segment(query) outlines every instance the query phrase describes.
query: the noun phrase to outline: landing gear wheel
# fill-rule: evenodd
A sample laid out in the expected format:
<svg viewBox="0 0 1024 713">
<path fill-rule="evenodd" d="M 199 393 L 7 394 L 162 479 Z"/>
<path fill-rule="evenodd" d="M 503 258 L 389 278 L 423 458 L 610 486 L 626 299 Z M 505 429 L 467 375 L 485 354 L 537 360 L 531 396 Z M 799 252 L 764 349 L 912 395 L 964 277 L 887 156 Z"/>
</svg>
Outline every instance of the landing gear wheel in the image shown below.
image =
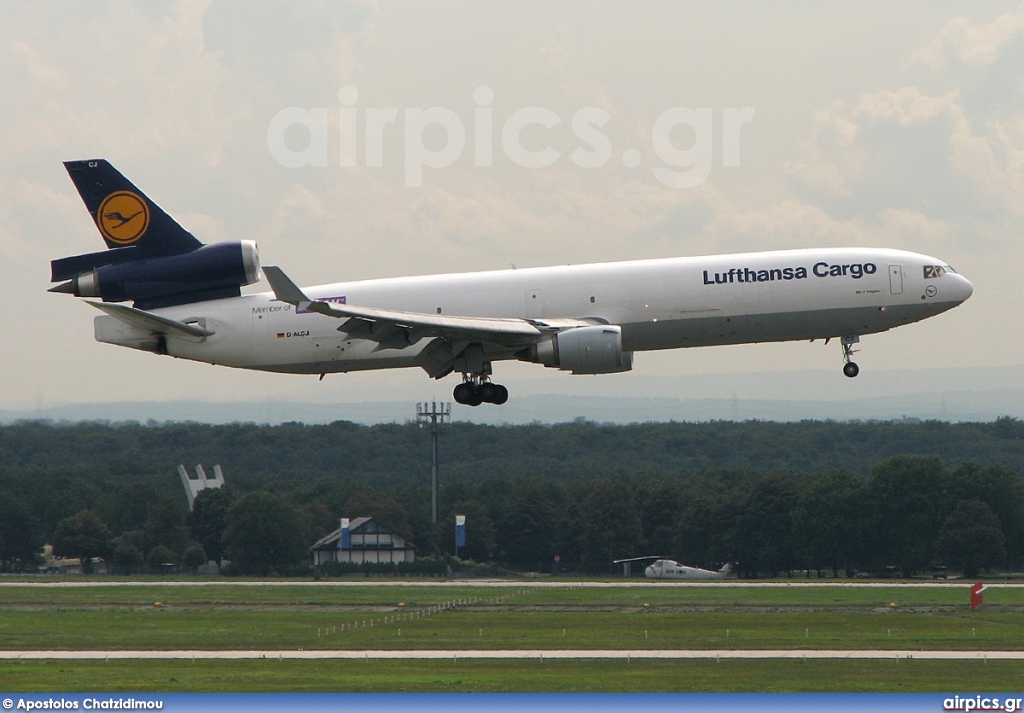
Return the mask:
<svg viewBox="0 0 1024 713">
<path fill-rule="evenodd" d="M 478 389 L 478 393 L 482 402 L 490 403 L 494 403 L 497 391 L 496 385 L 490 382 L 485 382 L 480 384 Z"/>
<path fill-rule="evenodd" d="M 471 406 L 477 406 L 484 402 L 498 405 L 503 404 L 507 401 L 509 396 L 507 388 L 491 381 L 491 363 L 485 359 L 481 346 L 477 344 L 475 350 L 468 347 L 456 362 L 455 368 L 462 373 L 462 382 L 455 387 L 453 391 L 454 400 L 460 404 Z"/>
<path fill-rule="evenodd" d="M 504 386 L 487 381 L 480 383 L 475 383 L 471 381 L 466 381 L 454 387 L 453 398 L 457 403 L 470 406 L 477 406 L 484 402 L 499 405 L 506 403 L 509 397 L 508 389 Z"/>
<path fill-rule="evenodd" d="M 858 335 L 848 335 L 841 338 L 841 342 L 844 362 L 843 372 L 846 377 L 853 378 L 859 374 L 859 368 L 857 364 L 852 361 L 851 356 L 859 350 L 853 348 L 855 344 L 859 343 L 860 339 Z"/>
<path fill-rule="evenodd" d="M 453 397 L 456 402 L 463 405 L 468 405 L 472 406 L 479 405 L 481 402 L 476 386 L 471 382 L 463 382 L 455 387 L 453 391 Z"/>
<path fill-rule="evenodd" d="M 495 388 L 495 394 L 490 403 L 497 405 L 501 405 L 507 402 L 509 395 L 508 389 L 502 385 L 496 383 Z"/>
</svg>

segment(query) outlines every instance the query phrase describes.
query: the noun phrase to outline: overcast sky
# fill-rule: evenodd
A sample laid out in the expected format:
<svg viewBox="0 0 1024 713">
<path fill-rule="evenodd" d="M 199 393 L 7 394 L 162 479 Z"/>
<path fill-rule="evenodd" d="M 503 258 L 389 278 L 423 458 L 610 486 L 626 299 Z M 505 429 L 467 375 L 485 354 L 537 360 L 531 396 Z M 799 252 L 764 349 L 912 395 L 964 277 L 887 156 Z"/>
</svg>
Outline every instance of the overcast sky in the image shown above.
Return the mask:
<svg viewBox="0 0 1024 713">
<path fill-rule="evenodd" d="M 204 242 L 256 239 L 263 263 L 280 265 L 301 284 L 401 275 L 820 246 L 883 246 L 922 252 L 945 260 L 975 284 L 975 295 L 960 308 L 920 324 L 864 338 L 857 360 L 863 371 L 1024 365 L 1021 271 L 1024 227 L 1024 6 L 1002 2 L 571 3 L 491 2 L 4 3 L 0 9 L 0 256 L 4 262 L 5 328 L 0 348 L 1 408 L 99 401 L 189 399 L 220 401 L 284 399 L 350 401 L 449 398 L 455 377 L 434 384 L 420 370 L 316 377 L 261 374 L 180 361 L 94 342 L 91 307 L 67 295 L 47 294 L 50 259 L 102 249 L 101 240 L 61 164 L 63 160 L 105 157 Z M 634 377 L 832 369 L 838 394 L 855 397 L 858 381 L 842 378 L 839 346 L 802 343 L 716 348 L 637 355 L 633 376 L 573 377 L 525 364 L 497 364 L 496 377 L 513 391 L 557 392 L 565 380 L 582 379 L 592 393 L 627 392 Z M 379 130 L 371 124 L 391 108 L 396 119 Z M 311 130 L 293 119 L 310 116 Z"/>
</svg>

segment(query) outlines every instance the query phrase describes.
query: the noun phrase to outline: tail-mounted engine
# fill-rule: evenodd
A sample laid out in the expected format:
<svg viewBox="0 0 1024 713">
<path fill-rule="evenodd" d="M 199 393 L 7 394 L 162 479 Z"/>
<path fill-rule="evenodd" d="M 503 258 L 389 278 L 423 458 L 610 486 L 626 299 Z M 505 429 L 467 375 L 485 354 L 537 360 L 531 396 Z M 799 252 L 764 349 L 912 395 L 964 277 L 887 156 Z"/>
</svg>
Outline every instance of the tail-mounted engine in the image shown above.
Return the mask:
<svg viewBox="0 0 1024 713">
<path fill-rule="evenodd" d="M 568 371 L 574 374 L 603 374 L 629 371 L 632 367 L 633 353 L 622 351 L 621 327 L 614 325 L 602 325 L 598 326 L 574 328 L 554 333 L 551 337 L 530 348 L 529 353 L 523 356 L 525 360 Z"/>
<path fill-rule="evenodd" d="M 100 298 L 105 302 L 134 301 L 134 307 L 143 310 L 239 296 L 241 287 L 259 281 L 260 268 L 256 243 L 249 241 L 205 245 L 186 230 L 105 159 L 66 161 L 65 166 L 108 249 L 104 251 L 51 260 L 51 282 L 67 281 L 48 290 L 84 297 Z"/>
<path fill-rule="evenodd" d="M 81 297 L 101 298 L 105 302 L 133 301 L 135 307 L 144 310 L 208 300 L 240 296 L 240 287 L 259 281 L 260 269 L 257 246 L 253 240 L 205 245 L 181 254 L 146 257 L 132 254 L 133 248 L 125 248 L 55 260 L 51 263 L 52 281 L 67 280 L 49 291 L 68 293 Z"/>
</svg>

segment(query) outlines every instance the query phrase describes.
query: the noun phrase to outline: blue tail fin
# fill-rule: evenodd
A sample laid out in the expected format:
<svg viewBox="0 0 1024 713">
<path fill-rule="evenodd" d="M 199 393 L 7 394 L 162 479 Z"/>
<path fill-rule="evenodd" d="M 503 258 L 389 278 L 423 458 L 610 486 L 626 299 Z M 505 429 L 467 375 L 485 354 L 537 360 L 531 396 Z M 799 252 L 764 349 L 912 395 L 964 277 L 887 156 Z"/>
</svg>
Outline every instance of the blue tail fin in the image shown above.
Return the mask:
<svg viewBox="0 0 1024 713">
<path fill-rule="evenodd" d="M 149 255 L 169 255 L 189 252 L 201 246 L 201 242 L 183 228 L 118 171 L 105 159 L 64 162 L 65 167 L 96 224 L 108 248 L 135 247 L 138 253 Z"/>
<path fill-rule="evenodd" d="M 52 281 L 64 280 L 100 266 L 133 261 L 149 257 L 161 257 L 189 253 L 204 245 L 175 221 L 107 161 L 102 159 L 64 162 L 64 165 L 106 244 L 111 250 L 59 259 L 51 262 Z"/>
</svg>

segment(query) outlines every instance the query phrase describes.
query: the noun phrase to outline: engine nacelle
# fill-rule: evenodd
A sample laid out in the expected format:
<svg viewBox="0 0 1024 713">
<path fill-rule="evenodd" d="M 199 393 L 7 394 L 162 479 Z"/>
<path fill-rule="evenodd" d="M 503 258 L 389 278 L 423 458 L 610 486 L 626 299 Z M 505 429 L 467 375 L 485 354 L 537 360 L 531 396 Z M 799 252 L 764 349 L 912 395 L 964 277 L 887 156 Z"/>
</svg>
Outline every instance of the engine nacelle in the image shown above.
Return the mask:
<svg viewBox="0 0 1024 713">
<path fill-rule="evenodd" d="M 98 297 L 107 302 L 134 301 L 136 308 L 151 309 L 212 299 L 239 296 L 241 286 L 252 284 L 259 280 L 260 268 L 256 243 L 252 241 L 210 244 L 182 254 L 145 258 L 134 261 L 102 265 L 78 275 L 51 291 L 67 292 L 82 297 Z"/>
<path fill-rule="evenodd" d="M 603 374 L 629 371 L 632 367 L 633 352 L 622 352 L 621 326 L 613 325 L 573 328 L 555 333 L 547 340 L 540 342 L 530 350 L 529 361 L 540 363 L 545 366 L 570 371 L 574 374 Z"/>
</svg>

